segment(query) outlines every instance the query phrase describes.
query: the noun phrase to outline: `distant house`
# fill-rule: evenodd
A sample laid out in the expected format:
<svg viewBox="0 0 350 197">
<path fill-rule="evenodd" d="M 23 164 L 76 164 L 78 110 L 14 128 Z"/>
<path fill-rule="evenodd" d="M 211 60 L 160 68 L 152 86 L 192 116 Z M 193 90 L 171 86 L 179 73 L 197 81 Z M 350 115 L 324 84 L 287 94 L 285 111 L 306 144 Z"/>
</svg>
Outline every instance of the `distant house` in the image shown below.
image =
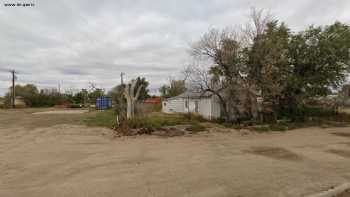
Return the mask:
<svg viewBox="0 0 350 197">
<path fill-rule="evenodd" d="M 156 105 L 161 103 L 161 98 L 159 97 L 155 97 L 153 98 L 149 98 L 144 100 L 143 103 L 145 104 Z"/>
<path fill-rule="evenodd" d="M 15 99 L 15 107 L 18 108 L 23 108 L 27 107 L 27 105 L 24 98 L 20 96 L 16 96 Z"/>
<path fill-rule="evenodd" d="M 15 99 L 15 107 L 18 108 L 23 108 L 27 107 L 27 106 L 26 102 L 24 98 L 20 96 L 16 96 Z M 6 99 L 0 97 L 0 108 L 3 108 L 12 107 L 11 102 L 12 104 L 12 100 L 10 100 L 6 102 Z"/>
<path fill-rule="evenodd" d="M 135 109 L 136 107 L 136 112 L 140 114 L 144 114 L 145 115 L 153 112 L 157 112 L 161 111 L 161 98 L 159 97 L 152 97 L 154 98 L 149 98 L 137 103 Z"/>
<path fill-rule="evenodd" d="M 196 113 L 202 116 L 207 119 L 215 119 L 221 117 L 221 108 L 217 98 L 212 94 L 208 92 L 194 92 L 188 91 L 175 97 L 169 98 L 162 102 L 162 111 L 165 113 Z"/>
</svg>

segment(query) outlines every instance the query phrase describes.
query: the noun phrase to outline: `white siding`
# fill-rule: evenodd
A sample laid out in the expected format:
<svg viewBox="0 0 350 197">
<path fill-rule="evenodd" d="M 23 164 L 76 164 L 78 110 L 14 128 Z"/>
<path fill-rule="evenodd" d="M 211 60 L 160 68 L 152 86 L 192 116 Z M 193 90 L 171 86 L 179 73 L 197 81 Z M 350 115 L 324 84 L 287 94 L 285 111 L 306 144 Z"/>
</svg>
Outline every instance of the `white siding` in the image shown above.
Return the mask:
<svg viewBox="0 0 350 197">
<path fill-rule="evenodd" d="M 184 104 L 184 100 L 180 98 L 178 99 L 173 99 L 167 100 L 162 102 L 162 111 L 165 113 L 184 113 L 184 107 L 183 109 Z"/>
<path fill-rule="evenodd" d="M 211 108 L 212 108 L 211 105 L 211 99 L 209 98 L 203 98 L 205 99 L 201 99 L 199 103 L 199 114 L 203 116 L 204 118 L 208 119 L 212 119 Z"/>
<path fill-rule="evenodd" d="M 162 111 L 165 113 L 186 113 L 190 112 L 192 113 L 196 113 L 196 104 L 194 103 L 198 102 L 198 111 L 197 113 L 207 119 L 212 119 L 219 118 L 220 116 L 220 105 L 217 100 L 214 96 L 213 96 L 209 98 L 205 97 L 206 98 L 192 99 L 182 98 L 170 99 L 162 102 Z M 186 102 L 188 102 L 188 106 L 186 106 Z"/>
<path fill-rule="evenodd" d="M 188 112 L 194 113 L 195 111 L 195 101 L 199 102 L 199 99 L 185 99 L 189 101 L 189 109 L 186 109 L 185 107 L 185 111 Z"/>
<path fill-rule="evenodd" d="M 211 111 L 211 99 L 209 98 L 202 98 L 198 99 L 184 99 L 184 112 L 186 113 L 188 112 L 201 114 L 200 115 L 207 119 L 211 119 L 212 118 Z M 196 113 L 196 102 L 198 102 L 198 110 Z M 188 101 L 188 109 L 186 106 L 186 101 Z"/>
<path fill-rule="evenodd" d="M 211 113 L 212 119 L 220 118 L 221 116 L 221 106 L 219 102 L 218 98 L 215 97 L 217 96 L 212 96 L 211 99 Z"/>
</svg>

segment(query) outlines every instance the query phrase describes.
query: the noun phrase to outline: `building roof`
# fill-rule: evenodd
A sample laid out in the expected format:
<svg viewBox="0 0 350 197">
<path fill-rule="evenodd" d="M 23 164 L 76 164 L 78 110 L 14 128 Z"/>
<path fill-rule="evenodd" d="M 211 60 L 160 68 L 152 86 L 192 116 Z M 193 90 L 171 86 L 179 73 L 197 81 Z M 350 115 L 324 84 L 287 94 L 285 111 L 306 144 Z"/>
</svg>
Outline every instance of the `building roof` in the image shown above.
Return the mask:
<svg viewBox="0 0 350 197">
<path fill-rule="evenodd" d="M 145 104 L 157 104 L 161 103 L 161 98 L 160 97 L 156 97 L 154 98 L 149 98 L 145 100 L 144 101 Z"/>
<path fill-rule="evenodd" d="M 170 100 L 182 98 L 191 98 L 191 99 L 206 98 L 211 97 L 213 94 L 210 92 L 197 92 L 191 91 L 187 91 L 177 96 L 169 98 L 166 100 Z"/>
</svg>

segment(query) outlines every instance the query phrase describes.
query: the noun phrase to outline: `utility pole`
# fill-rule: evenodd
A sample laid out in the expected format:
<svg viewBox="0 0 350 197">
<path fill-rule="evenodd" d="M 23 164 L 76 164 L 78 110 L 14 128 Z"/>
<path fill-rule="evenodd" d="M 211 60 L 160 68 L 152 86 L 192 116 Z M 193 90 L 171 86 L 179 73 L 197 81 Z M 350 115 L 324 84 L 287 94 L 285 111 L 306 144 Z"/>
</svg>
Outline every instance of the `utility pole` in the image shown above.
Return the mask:
<svg viewBox="0 0 350 197">
<path fill-rule="evenodd" d="M 15 77 L 16 79 L 15 72 L 16 74 L 15 70 L 10 70 L 10 71 L 12 74 L 12 108 L 15 108 Z"/>
<path fill-rule="evenodd" d="M 125 74 L 124 72 L 121 72 L 120 77 L 121 75 L 121 85 L 123 85 L 124 84 L 123 77 Z"/>
<path fill-rule="evenodd" d="M 59 81 L 58 86 L 58 93 L 61 94 L 61 85 Z"/>
</svg>

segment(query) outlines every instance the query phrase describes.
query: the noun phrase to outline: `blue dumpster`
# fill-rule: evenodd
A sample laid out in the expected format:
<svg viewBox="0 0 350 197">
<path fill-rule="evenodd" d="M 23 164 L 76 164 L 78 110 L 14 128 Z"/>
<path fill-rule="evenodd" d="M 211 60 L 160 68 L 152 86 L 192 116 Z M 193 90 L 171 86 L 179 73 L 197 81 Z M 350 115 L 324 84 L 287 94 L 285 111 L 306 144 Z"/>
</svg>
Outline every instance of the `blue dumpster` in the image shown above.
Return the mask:
<svg viewBox="0 0 350 197">
<path fill-rule="evenodd" d="M 99 110 L 104 110 L 112 107 L 112 99 L 108 97 L 98 97 L 96 100 L 96 109 Z"/>
</svg>

